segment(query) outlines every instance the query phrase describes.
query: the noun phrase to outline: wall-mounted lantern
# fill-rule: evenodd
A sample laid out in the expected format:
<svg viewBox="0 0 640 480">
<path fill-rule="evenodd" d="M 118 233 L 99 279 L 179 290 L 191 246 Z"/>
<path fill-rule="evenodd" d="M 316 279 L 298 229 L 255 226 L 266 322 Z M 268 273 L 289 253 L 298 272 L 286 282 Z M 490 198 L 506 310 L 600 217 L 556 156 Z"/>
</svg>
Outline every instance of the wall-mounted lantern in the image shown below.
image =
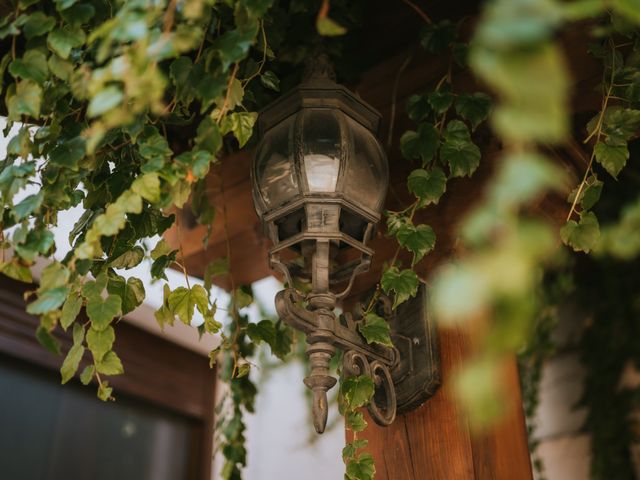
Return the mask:
<svg viewBox="0 0 640 480">
<path fill-rule="evenodd" d="M 384 152 L 376 137 L 380 122 L 380 114 L 341 85 L 336 84 L 329 62 L 322 57 L 316 61 L 302 84 L 264 109 L 258 120 L 260 140 L 252 166 L 253 195 L 256 210 L 273 245 L 270 251 L 270 265 L 282 271 L 288 286 L 276 296 L 276 308 L 283 321 L 306 334 L 311 373 L 303 382 L 313 393 L 313 418 L 316 432 L 323 433 L 327 418 L 327 391 L 335 385 L 336 379 L 330 375 L 329 363 L 337 348 L 343 349 L 343 375 L 368 374 L 374 379 L 377 391 L 369 407 L 375 422 L 388 426 L 395 418 L 396 413 L 415 408 L 432 395 L 439 384 L 439 358 L 436 333 L 427 317 L 424 287 L 415 300 L 404 303 L 395 313 L 388 308 L 389 302 L 380 302 L 379 311 L 391 324 L 393 348 L 368 344 L 358 331 L 357 325 L 362 316 L 362 309 L 339 317 L 335 312 L 337 301 L 348 294 L 356 275 L 367 270 L 374 252 L 368 245 L 380 220 L 389 180 L 388 163 Z M 311 284 L 310 292 L 305 295 L 295 288 L 304 283 Z"/>
</svg>

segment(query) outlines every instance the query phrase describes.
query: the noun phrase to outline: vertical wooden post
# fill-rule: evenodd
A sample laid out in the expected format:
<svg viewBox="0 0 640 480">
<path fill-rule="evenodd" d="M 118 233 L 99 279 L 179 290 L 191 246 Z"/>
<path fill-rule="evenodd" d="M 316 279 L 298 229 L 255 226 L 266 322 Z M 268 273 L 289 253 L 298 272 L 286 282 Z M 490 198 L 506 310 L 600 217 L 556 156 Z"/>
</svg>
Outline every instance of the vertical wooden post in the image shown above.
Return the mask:
<svg viewBox="0 0 640 480">
<path fill-rule="evenodd" d="M 359 437 L 369 439 L 368 451 L 374 456 L 377 470 L 376 480 L 531 480 L 532 474 L 521 401 L 521 396 L 515 359 L 510 360 L 505 368 L 505 381 L 511 395 L 508 415 L 492 430 L 481 435 L 473 435 L 465 420 L 461 409 L 449 390 L 451 375 L 467 355 L 469 343 L 465 332 L 459 329 L 440 330 L 443 385 L 433 397 L 416 410 L 397 417 L 396 421 L 389 427 L 379 427 L 369 420 L 369 426 Z"/>
</svg>

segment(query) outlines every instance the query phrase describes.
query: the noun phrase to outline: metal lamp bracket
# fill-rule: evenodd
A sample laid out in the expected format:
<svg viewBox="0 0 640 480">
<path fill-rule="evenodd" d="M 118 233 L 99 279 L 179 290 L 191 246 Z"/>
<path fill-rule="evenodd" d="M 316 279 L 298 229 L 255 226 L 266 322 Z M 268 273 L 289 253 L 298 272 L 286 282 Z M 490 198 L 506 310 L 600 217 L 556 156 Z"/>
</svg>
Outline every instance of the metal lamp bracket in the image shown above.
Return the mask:
<svg viewBox="0 0 640 480">
<path fill-rule="evenodd" d="M 391 310 L 389 298 L 382 297 L 377 310 L 390 324 L 393 347 L 372 344 L 368 344 L 357 328 L 362 316 L 362 308 L 356 308 L 354 313 L 338 317 L 333 311 L 335 296 L 331 294 L 310 294 L 306 298 L 292 289 L 285 289 L 276 295 L 276 308 L 282 320 L 291 326 L 306 333 L 311 372 L 304 382 L 313 391 L 313 418 L 316 431 L 322 434 L 326 424 L 328 405 L 326 392 L 335 385 L 336 379 L 330 375 L 329 363 L 337 348 L 343 351 L 343 376 L 368 375 L 374 380 L 376 392 L 368 407 L 371 416 L 378 425 L 387 426 L 393 422 L 397 413 L 407 412 L 420 406 L 435 393 L 440 384 L 440 367 L 439 344 L 436 329 L 427 312 L 426 287 L 421 285 L 416 296 L 401 304 L 395 312 Z"/>
</svg>

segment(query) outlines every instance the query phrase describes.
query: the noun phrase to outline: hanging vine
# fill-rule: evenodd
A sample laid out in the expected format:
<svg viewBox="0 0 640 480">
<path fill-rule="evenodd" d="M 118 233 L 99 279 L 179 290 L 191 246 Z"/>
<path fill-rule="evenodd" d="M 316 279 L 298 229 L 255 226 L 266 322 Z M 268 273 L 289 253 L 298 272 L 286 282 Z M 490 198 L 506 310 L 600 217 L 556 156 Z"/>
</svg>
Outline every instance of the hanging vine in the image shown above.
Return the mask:
<svg viewBox="0 0 640 480">
<path fill-rule="evenodd" d="M 8 152 L 0 164 L 1 238 L 0 272 L 19 281 L 32 282 L 32 266 L 41 256 L 49 259 L 26 309 L 41 319 L 35 335 L 43 346 L 59 354 L 56 330 L 72 331 L 73 345 L 60 365 L 63 384 L 78 374 L 85 385 L 93 382 L 102 401 L 114 398 L 108 379 L 126 369 L 113 349 L 118 320 L 141 304 L 146 296 L 142 280 L 125 274 L 145 260 L 152 261 L 151 278 L 165 283 L 163 303 L 155 315 L 160 327 L 178 320 L 191 326 L 197 311 L 204 318 L 199 333 L 220 335 L 223 344 L 210 355 L 230 389 L 220 405 L 219 435 L 225 459 L 224 479 L 240 478 L 246 459 L 243 415 L 252 411 L 257 386 L 248 377 L 257 344 L 264 343 L 281 359 L 291 351 L 292 332 L 279 321 L 250 322 L 240 311 L 253 301 L 249 289 L 232 284 L 227 326 L 216 320 L 217 302 L 211 293 L 212 278 L 229 274 L 229 256 L 214 260 L 207 268 L 203 286 L 189 282 L 181 249 L 156 239 L 175 224 L 174 210 L 189 204 L 198 222 L 210 227 L 222 206 L 208 204 L 205 178 L 226 149 L 242 148 L 250 141 L 258 109 L 299 80 L 302 61 L 322 44 L 345 72 L 353 73 L 342 54 L 347 32 L 358 25 L 364 2 L 293 0 L 209 0 L 108 2 L 104 0 L 0 1 L 0 84 Z M 388 324 L 373 310 L 379 293 L 392 294 L 395 307 L 418 292 L 420 262 L 435 246 L 437 231 L 418 220 L 423 209 L 439 203 L 452 179 L 472 176 L 482 160 L 477 140 L 486 118 L 505 149 L 485 196 L 459 228 L 466 255 L 433 275 L 433 311 L 443 323 L 470 322 L 479 327 L 476 354 L 454 383 L 474 425 L 489 425 L 501 412 L 498 378 L 501 359 L 522 349 L 537 327 L 548 336 L 549 322 L 539 320 L 551 303 L 545 295 L 531 296 L 540 287 L 543 268 L 556 268 L 557 236 L 575 251 L 634 262 L 640 249 L 640 200 L 635 189 L 607 211 L 607 189 L 617 192 L 626 172 L 640 127 L 640 18 L 636 0 L 497 0 L 487 3 L 469 46 L 458 37 L 459 25 L 447 21 L 436 23 L 416 2 L 401 1 L 425 23 L 419 42 L 428 53 L 445 59 L 444 76 L 410 98 L 406 111 L 416 127 L 400 135 L 400 152 L 413 166 L 406 183 L 413 200 L 399 210 L 386 212 L 387 232 L 399 245 L 384 271 L 359 329 L 368 342 L 390 344 Z M 587 125 L 580 152 L 586 149 L 587 169 L 569 196 L 567 223 L 560 229 L 531 214 L 530 204 L 549 191 L 562 191 L 565 176 L 544 154 L 546 146 L 570 138 L 569 77 L 556 35 L 574 21 L 593 21 L 594 55 L 603 61 L 601 108 Z M 631 465 L 626 449 L 633 438 L 624 420 L 636 401 L 594 373 L 588 378 L 585 399 L 591 411 L 587 427 L 594 435 L 594 452 L 609 452 L 594 455 L 594 476 L 617 470 L 626 479 Z M 352 438 L 343 451 L 348 480 L 373 479 L 376 468 L 360 433 L 367 425 L 360 410 L 371 398 L 375 387 L 367 377 L 343 377 L 338 398 Z M 79 206 L 84 212 L 70 233 L 68 253 L 61 259 L 51 231 L 62 212 Z M 468 67 L 496 96 L 495 102 L 484 92 L 456 91 L 454 79 Z M 583 339 L 585 352 L 594 348 L 594 336 L 619 341 L 612 326 L 599 319 Z M 611 359 L 618 374 L 629 357 L 637 363 L 633 346 L 623 341 L 620 356 Z M 165 270 L 176 267 L 185 273 L 185 286 L 169 289 Z M 534 408 L 535 387 L 543 355 L 532 355 L 530 409 Z M 621 407 L 611 417 L 600 414 L 603 397 Z M 605 433 L 614 424 L 626 433 L 615 440 Z M 323 38 L 292 26 L 313 25 Z M 617 312 L 631 323 L 635 306 Z M 93 360 L 82 372 L 76 372 L 85 354 Z M 598 367 L 586 355 L 584 361 L 595 373 Z M 76 320 L 84 307 L 89 322 Z M 412 257 L 409 266 L 400 262 L 405 253 Z M 459 289 L 466 290 L 465 302 L 460 302 Z"/>
</svg>

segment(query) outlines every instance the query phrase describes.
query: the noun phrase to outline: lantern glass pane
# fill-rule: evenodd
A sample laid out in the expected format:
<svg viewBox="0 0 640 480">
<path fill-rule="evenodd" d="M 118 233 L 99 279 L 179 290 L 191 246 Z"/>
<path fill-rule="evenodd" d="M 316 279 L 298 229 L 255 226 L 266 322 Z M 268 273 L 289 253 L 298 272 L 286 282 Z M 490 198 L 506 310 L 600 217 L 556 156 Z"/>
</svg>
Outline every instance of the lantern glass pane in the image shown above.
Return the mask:
<svg viewBox="0 0 640 480">
<path fill-rule="evenodd" d="M 345 196 L 355 203 L 376 211 L 381 208 L 385 197 L 388 185 L 388 165 L 384 153 L 372 132 L 351 118 L 347 118 L 348 128 L 351 134 L 351 153 L 345 168 L 345 179 L 344 188 Z"/>
<path fill-rule="evenodd" d="M 257 160 L 255 174 L 260 194 L 268 209 L 281 205 L 295 197 L 299 192 L 298 183 L 293 166 L 292 155 L 290 148 L 290 138 L 294 121 L 293 116 L 268 131 L 265 135 L 256 156 Z"/>
<path fill-rule="evenodd" d="M 339 159 L 325 155 L 315 154 L 311 154 L 304 157 L 305 169 L 310 192 L 331 192 L 335 191 L 337 182 L 339 167 Z"/>
<path fill-rule="evenodd" d="M 342 153 L 341 131 L 339 121 L 335 113 L 328 109 L 311 109 L 304 114 L 302 133 L 303 163 L 308 187 L 310 192 L 334 192 L 336 189 Z"/>
</svg>

